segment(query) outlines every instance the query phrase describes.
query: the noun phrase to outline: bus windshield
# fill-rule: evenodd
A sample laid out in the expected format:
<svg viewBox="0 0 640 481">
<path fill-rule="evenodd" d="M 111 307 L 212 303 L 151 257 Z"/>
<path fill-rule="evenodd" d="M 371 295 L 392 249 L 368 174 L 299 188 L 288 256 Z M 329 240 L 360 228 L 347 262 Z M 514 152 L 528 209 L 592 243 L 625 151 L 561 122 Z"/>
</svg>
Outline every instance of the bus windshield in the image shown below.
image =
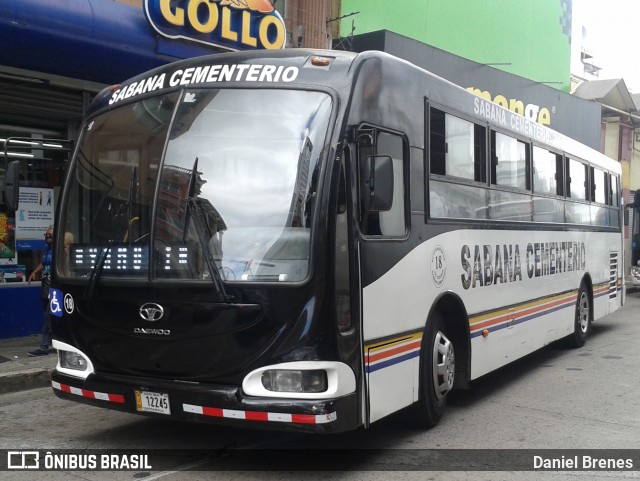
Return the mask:
<svg viewBox="0 0 640 481">
<path fill-rule="evenodd" d="M 311 232 L 321 157 L 331 111 L 331 98 L 325 93 L 293 90 L 211 89 L 193 89 L 145 99 L 101 114 L 88 123 L 79 145 L 66 188 L 68 194 L 62 206 L 62 224 L 65 230 L 65 243 L 57 252 L 58 275 L 74 277 L 93 277 L 98 269 L 100 277 L 122 278 L 210 280 L 214 275 L 226 281 L 251 282 L 300 282 L 308 276 Z"/>
</svg>

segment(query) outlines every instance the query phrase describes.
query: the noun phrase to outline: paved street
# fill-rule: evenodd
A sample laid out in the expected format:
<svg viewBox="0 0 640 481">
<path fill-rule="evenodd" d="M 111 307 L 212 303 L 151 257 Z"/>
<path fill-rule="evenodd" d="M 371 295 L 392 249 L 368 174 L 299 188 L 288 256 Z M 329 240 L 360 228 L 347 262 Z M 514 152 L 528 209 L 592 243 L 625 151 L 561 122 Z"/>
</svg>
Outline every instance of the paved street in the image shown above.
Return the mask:
<svg viewBox="0 0 640 481">
<path fill-rule="evenodd" d="M 230 447 L 328 449 L 370 449 L 387 448 L 401 450 L 394 459 L 397 463 L 407 456 L 407 466 L 420 457 L 404 450 L 427 449 L 634 449 L 640 446 L 640 386 L 636 374 L 640 369 L 640 293 L 632 293 L 622 310 L 595 324 L 592 336 L 583 348 L 575 350 L 553 345 L 476 382 L 471 391 L 458 393 L 451 398 L 449 408 L 440 425 L 425 432 L 413 426 L 410 412 L 404 412 L 381 421 L 368 430 L 329 436 L 316 436 L 236 430 L 146 418 L 89 407 L 59 400 L 45 388 L 0 396 L 0 416 L 3 434 L 0 443 L 1 449 L 167 449 L 222 450 Z M 398 471 L 367 471 L 371 469 L 386 469 L 374 455 L 346 466 L 346 472 L 304 474 L 312 479 L 553 479 L 619 479 L 640 478 L 639 472 L 499 473 L 492 472 L 466 473 L 404 472 L 399 464 Z M 171 469 L 160 472 L 75 472 L 71 478 L 65 473 L 34 473 L 0 472 L 0 479 L 157 479 L 176 480 L 184 478 L 184 473 L 174 472 L 195 463 L 200 469 L 215 468 L 215 464 L 203 457 L 194 459 L 177 456 Z M 286 472 L 259 472 L 260 466 L 248 464 L 247 471 L 189 473 L 192 479 L 284 479 Z"/>
</svg>

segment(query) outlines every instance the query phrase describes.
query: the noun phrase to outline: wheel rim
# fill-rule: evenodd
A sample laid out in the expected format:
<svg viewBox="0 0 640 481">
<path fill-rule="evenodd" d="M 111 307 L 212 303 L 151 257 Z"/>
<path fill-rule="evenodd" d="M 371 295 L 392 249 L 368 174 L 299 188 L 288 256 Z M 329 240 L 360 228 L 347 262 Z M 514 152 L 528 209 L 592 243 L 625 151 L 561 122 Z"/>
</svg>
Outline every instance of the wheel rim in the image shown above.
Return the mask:
<svg viewBox="0 0 640 481">
<path fill-rule="evenodd" d="M 578 320 L 579 328 L 582 333 L 586 333 L 588 329 L 589 321 L 589 301 L 588 296 L 586 292 L 582 292 L 579 299 L 578 306 Z"/>
<path fill-rule="evenodd" d="M 433 353 L 433 380 L 435 395 L 438 400 L 442 399 L 453 387 L 455 372 L 455 356 L 453 344 L 450 341 L 442 332 L 438 331 L 435 337 Z"/>
</svg>

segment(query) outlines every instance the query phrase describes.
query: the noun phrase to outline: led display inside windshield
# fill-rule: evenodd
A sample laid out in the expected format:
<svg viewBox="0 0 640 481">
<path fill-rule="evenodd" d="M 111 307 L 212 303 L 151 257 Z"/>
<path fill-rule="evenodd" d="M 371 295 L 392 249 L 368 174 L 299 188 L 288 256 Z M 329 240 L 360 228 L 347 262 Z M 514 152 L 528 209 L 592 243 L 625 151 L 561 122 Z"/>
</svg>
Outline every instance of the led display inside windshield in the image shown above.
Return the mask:
<svg viewBox="0 0 640 481">
<path fill-rule="evenodd" d="M 101 257 L 102 248 L 107 250 L 101 271 L 101 275 L 138 274 L 149 272 L 149 246 L 124 245 L 100 246 L 89 244 L 75 244 L 71 247 L 70 258 L 70 269 L 77 273 L 86 274 L 91 273 L 97 260 Z M 189 268 L 190 257 L 188 247 L 182 245 L 178 246 L 165 246 L 156 251 L 156 257 L 155 264 L 165 272 L 179 272 Z"/>
<path fill-rule="evenodd" d="M 132 272 L 146 270 L 148 266 L 148 248 L 141 246 L 121 246 L 101 247 L 86 245 L 76 245 L 72 247 L 70 259 L 72 269 L 76 271 L 90 271 L 93 267 L 102 249 L 110 249 L 106 254 L 103 269 L 106 273 L 108 271 Z"/>
</svg>

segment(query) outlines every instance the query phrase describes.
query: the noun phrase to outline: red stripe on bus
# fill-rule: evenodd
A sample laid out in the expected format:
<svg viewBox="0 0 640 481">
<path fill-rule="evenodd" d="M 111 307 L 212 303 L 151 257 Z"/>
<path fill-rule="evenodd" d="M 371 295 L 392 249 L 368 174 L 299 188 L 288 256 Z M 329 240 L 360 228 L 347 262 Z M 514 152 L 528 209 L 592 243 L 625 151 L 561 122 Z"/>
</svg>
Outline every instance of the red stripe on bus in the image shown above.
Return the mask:
<svg viewBox="0 0 640 481">
<path fill-rule="evenodd" d="M 391 349 L 390 350 L 374 354 L 365 355 L 365 362 L 368 363 L 373 362 L 405 352 L 414 349 L 421 347 L 421 340 L 417 340 L 408 344 Z"/>
<path fill-rule="evenodd" d="M 521 311 L 514 311 L 514 312 L 502 315 L 496 318 L 487 320 L 477 324 L 474 324 L 471 329 L 473 331 L 492 326 L 511 319 L 513 317 L 522 317 L 564 304 L 569 303 L 573 303 L 577 297 L 577 295 L 573 295 L 568 298 L 558 300 L 547 303 Z"/>
<path fill-rule="evenodd" d="M 52 383 L 52 387 L 55 389 L 58 389 L 66 393 L 72 394 L 91 399 L 100 400 L 105 400 L 100 398 L 96 397 L 96 392 L 84 389 L 78 389 L 79 393 L 72 391 L 72 387 L 68 385 L 60 383 Z M 109 402 L 122 403 L 126 402 L 124 396 L 119 394 L 103 393 L 97 393 L 102 395 L 106 395 Z"/>
<path fill-rule="evenodd" d="M 298 414 L 292 414 L 292 422 L 294 423 L 305 424 L 316 424 L 316 416 L 314 415 Z"/>
<path fill-rule="evenodd" d="M 223 410 L 219 408 L 215 408 L 203 406 L 202 408 L 203 412 L 203 415 L 215 417 L 224 417 Z"/>
<path fill-rule="evenodd" d="M 247 411 L 246 410 L 245 415 L 246 420 L 261 421 L 268 421 L 268 414 L 269 413 L 265 412 Z"/>
<path fill-rule="evenodd" d="M 125 402 L 125 399 L 123 395 L 115 394 L 107 394 L 110 402 L 123 403 Z"/>
</svg>

